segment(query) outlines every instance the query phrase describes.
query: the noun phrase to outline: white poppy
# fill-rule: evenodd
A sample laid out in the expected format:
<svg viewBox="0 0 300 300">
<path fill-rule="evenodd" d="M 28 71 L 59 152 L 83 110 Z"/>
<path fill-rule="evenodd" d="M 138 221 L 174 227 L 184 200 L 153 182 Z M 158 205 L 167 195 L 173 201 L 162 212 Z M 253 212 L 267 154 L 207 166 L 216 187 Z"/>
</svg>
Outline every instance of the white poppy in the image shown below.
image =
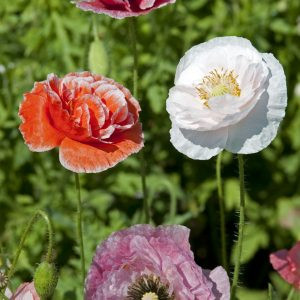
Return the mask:
<svg viewBox="0 0 300 300">
<path fill-rule="evenodd" d="M 280 123 L 284 116 L 287 103 L 287 97 L 286 80 L 282 66 L 272 54 L 266 53 L 259 53 L 248 40 L 240 37 L 219 37 L 191 48 L 180 61 L 176 71 L 175 86 L 170 89 L 167 107 L 172 123 L 172 127 L 170 131 L 172 143 L 176 149 L 191 158 L 203 160 L 209 159 L 225 149 L 233 153 L 248 154 L 257 152 L 268 146 L 275 137 Z"/>
</svg>

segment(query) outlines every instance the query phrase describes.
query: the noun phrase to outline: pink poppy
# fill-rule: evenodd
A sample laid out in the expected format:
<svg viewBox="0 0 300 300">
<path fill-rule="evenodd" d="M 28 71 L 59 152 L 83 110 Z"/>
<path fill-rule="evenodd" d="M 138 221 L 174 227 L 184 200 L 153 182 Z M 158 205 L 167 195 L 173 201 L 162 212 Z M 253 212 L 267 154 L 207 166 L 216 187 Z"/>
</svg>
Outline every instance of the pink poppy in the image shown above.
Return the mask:
<svg viewBox="0 0 300 300">
<path fill-rule="evenodd" d="M 273 267 L 280 275 L 283 279 L 292 285 L 297 289 L 300 290 L 300 240 L 289 250 L 283 249 L 271 254 L 270 257 L 270 261 Z"/>
<path fill-rule="evenodd" d="M 137 16 L 149 13 L 151 11 L 160 7 L 168 4 L 175 3 L 176 0 L 79 0 L 75 0 L 76 6 L 83 10 L 92 11 L 101 14 L 101 13 L 106 14 L 114 18 L 121 19 L 126 17 Z"/>
<path fill-rule="evenodd" d="M 204 270 L 195 263 L 193 254 L 190 249 L 189 238 L 189 228 L 177 225 L 153 227 L 149 225 L 137 225 L 114 233 L 106 240 L 98 246 L 86 279 L 85 290 L 85 300 L 123 300 L 146 299 L 185 300 L 211 300 L 215 299 L 226 300 L 230 298 L 230 286 L 228 277 L 226 272 L 222 267 L 218 267 L 213 270 Z"/>
<path fill-rule="evenodd" d="M 10 299 L 13 300 L 40 300 L 40 298 L 37 293 L 35 289 L 34 284 L 33 282 L 29 283 L 28 282 L 20 285 L 16 291 Z"/>
</svg>

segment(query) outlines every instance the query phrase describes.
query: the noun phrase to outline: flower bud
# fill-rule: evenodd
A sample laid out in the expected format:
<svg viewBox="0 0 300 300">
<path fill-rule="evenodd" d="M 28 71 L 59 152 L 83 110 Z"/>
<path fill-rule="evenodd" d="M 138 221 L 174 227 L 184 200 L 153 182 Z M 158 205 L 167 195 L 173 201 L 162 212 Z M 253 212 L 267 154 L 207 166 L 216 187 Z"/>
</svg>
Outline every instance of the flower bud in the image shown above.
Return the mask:
<svg viewBox="0 0 300 300">
<path fill-rule="evenodd" d="M 58 274 L 56 268 L 54 264 L 43 261 L 37 268 L 34 275 L 34 285 L 37 292 L 41 298 L 42 300 L 45 299 L 49 298 L 54 292 L 58 279 Z"/>
</svg>

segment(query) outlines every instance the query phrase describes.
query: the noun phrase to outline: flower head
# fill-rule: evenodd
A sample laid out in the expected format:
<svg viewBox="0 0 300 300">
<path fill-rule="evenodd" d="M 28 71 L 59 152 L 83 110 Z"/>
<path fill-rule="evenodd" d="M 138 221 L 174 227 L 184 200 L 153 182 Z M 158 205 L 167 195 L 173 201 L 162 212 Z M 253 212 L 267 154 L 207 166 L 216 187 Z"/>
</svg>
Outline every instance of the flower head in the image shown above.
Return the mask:
<svg viewBox="0 0 300 300">
<path fill-rule="evenodd" d="M 35 289 L 34 284 L 33 282 L 29 283 L 24 283 L 19 286 L 16 291 L 10 299 L 15 300 L 40 300 L 40 298 L 37 293 Z"/>
<path fill-rule="evenodd" d="M 59 147 L 59 156 L 61 164 L 66 168 L 75 172 L 85 172 L 89 173 L 100 172 L 113 166 L 133 153 L 138 152 L 143 146 L 142 130 L 139 121 L 139 115 L 140 107 L 138 103 L 126 88 L 112 80 L 99 75 L 95 75 L 88 72 L 81 73 L 71 73 L 60 79 L 52 73 L 44 82 L 37 82 L 31 92 L 26 93 L 20 106 L 19 113 L 22 120 L 20 130 L 30 150 L 40 152 Z"/>
<path fill-rule="evenodd" d="M 2 289 L 7 286 L 8 282 L 8 278 L 1 270 L 0 273 L 0 289 Z"/>
<path fill-rule="evenodd" d="M 272 54 L 258 52 L 247 39 L 236 37 L 220 37 L 198 45 L 190 49 L 181 60 L 177 68 L 174 87 L 170 89 L 167 107 L 172 122 L 171 141 L 177 150 L 194 159 L 208 159 L 225 149 L 233 153 L 245 154 L 258 152 L 268 146 L 276 136 L 279 124 L 284 117 L 287 100 L 286 81 L 283 68 Z"/>
<path fill-rule="evenodd" d="M 101 13 L 106 14 L 114 18 L 121 19 L 126 17 L 137 16 L 149 13 L 151 11 L 160 7 L 168 4 L 175 3 L 176 0 L 75 0 L 76 6 L 83 10 L 93 11 L 93 12 L 101 14 Z"/>
<path fill-rule="evenodd" d="M 217 299 L 225 300 L 229 299 L 229 279 L 223 267 L 218 267 L 213 270 L 204 270 L 196 264 L 189 243 L 189 231 L 186 227 L 177 225 L 153 227 L 149 225 L 137 225 L 114 233 L 98 247 L 86 279 L 85 296 L 87 300 L 174 300 L 197 300 L 204 299 L 208 300 Z"/>
<path fill-rule="evenodd" d="M 300 290 L 300 240 L 289 250 L 283 249 L 271 254 L 270 257 L 270 261 L 273 267 L 280 275 L 283 279 L 292 285 L 297 289 Z"/>
</svg>

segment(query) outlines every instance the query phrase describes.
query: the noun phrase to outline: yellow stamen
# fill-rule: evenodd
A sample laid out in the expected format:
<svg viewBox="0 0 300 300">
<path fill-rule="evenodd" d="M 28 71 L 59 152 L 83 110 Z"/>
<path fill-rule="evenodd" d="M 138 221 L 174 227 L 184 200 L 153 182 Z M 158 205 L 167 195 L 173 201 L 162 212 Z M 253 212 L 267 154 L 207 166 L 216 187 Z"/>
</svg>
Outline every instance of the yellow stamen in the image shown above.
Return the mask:
<svg viewBox="0 0 300 300">
<path fill-rule="evenodd" d="M 208 74 L 210 75 L 205 76 L 200 84 L 196 88 L 200 97 L 204 102 L 205 105 L 207 105 L 207 102 L 210 98 L 223 95 L 228 94 L 239 97 L 241 93 L 241 90 L 237 81 L 238 74 L 237 76 L 233 70 L 230 71 L 222 69 L 219 71 L 215 69 Z"/>
<path fill-rule="evenodd" d="M 159 300 L 158 296 L 156 296 L 158 295 L 152 292 L 148 292 L 144 294 L 141 300 Z"/>
</svg>

